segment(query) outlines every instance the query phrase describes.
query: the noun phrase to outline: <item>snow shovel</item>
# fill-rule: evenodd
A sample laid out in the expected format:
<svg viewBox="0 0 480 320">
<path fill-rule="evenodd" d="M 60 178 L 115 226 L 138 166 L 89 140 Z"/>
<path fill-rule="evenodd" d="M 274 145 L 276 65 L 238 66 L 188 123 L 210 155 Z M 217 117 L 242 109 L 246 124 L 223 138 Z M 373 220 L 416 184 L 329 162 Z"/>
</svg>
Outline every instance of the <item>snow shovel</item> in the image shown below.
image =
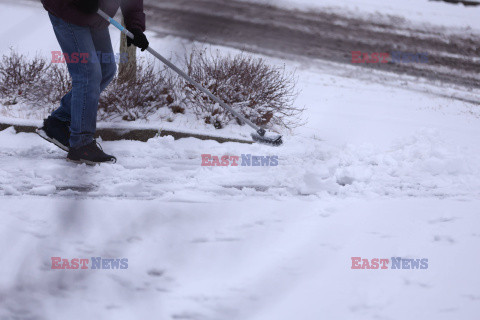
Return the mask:
<svg viewBox="0 0 480 320">
<path fill-rule="evenodd" d="M 247 124 L 257 132 L 251 134 L 253 140 L 260 143 L 275 146 L 279 146 L 283 143 L 281 135 L 267 136 L 265 129 L 259 127 L 229 106 L 193 79 L 156 51 L 149 46 L 146 50 L 158 59 L 199 90 L 204 93 L 217 103 L 236 117 L 242 122 Z M 97 13 L 131 39 L 135 36 L 118 22 L 99 9 Z"/>
</svg>

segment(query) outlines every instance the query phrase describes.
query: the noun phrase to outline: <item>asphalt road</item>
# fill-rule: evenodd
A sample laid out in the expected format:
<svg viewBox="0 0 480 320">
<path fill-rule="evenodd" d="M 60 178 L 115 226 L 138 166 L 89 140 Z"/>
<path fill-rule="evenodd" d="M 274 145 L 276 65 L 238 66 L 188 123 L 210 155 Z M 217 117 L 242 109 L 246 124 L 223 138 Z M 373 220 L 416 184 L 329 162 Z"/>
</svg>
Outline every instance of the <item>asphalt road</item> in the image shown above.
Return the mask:
<svg viewBox="0 0 480 320">
<path fill-rule="evenodd" d="M 172 35 L 213 44 L 220 44 L 277 57 L 291 59 L 304 58 L 325 60 L 348 64 L 352 64 L 352 51 L 359 51 L 371 54 L 398 51 L 413 53 L 427 53 L 428 63 L 372 63 L 358 64 L 365 68 L 373 68 L 463 86 L 467 88 L 478 88 L 480 84 L 480 34 L 476 34 L 471 31 L 456 31 L 445 29 L 413 26 L 398 17 L 387 16 L 366 20 L 346 16 L 330 12 L 310 12 L 292 11 L 274 7 L 229 0 L 146 0 L 145 5 L 147 14 L 148 28 L 162 35 Z"/>
</svg>

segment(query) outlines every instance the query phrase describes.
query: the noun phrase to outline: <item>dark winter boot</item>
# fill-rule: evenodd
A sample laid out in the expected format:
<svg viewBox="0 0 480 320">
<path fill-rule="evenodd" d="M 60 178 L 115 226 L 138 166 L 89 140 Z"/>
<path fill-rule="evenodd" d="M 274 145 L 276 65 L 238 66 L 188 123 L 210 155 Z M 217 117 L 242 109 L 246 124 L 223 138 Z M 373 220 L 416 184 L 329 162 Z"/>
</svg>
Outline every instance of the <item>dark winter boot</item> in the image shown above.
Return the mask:
<svg viewBox="0 0 480 320">
<path fill-rule="evenodd" d="M 116 163 L 116 158 L 111 155 L 105 154 L 98 143 L 94 139 L 90 144 L 77 148 L 70 148 L 69 152 L 67 156 L 67 160 L 76 163 L 84 163 L 88 165 L 94 165 L 102 163 Z"/>
<path fill-rule="evenodd" d="M 70 132 L 69 128 L 70 124 L 69 122 L 62 121 L 54 117 L 50 116 L 44 120 L 43 127 L 36 130 L 37 134 L 44 139 L 54 144 L 63 150 L 69 152 L 69 146 Z"/>
</svg>

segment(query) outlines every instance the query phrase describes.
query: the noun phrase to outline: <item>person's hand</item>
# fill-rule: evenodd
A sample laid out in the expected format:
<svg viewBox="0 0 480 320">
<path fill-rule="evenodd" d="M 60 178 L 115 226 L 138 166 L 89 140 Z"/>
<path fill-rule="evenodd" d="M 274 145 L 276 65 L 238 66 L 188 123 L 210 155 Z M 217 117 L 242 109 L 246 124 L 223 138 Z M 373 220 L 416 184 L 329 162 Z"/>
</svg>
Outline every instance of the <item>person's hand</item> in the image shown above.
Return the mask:
<svg viewBox="0 0 480 320">
<path fill-rule="evenodd" d="M 145 35 L 141 30 L 137 29 L 130 30 L 130 32 L 134 35 L 134 39 L 127 37 L 127 46 L 134 45 L 139 48 L 143 51 L 147 49 L 149 45 L 149 43 Z"/>
<path fill-rule="evenodd" d="M 89 14 L 92 14 L 97 12 L 99 8 L 99 0 L 74 0 L 74 3 L 81 12 Z"/>
</svg>

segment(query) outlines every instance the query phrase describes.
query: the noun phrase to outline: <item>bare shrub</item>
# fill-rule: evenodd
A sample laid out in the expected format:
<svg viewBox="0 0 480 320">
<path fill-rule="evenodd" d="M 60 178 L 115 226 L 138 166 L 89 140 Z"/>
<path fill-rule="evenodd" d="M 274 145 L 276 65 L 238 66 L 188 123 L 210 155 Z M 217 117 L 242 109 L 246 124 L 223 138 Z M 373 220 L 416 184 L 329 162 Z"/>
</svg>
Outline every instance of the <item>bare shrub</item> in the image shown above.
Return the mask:
<svg viewBox="0 0 480 320">
<path fill-rule="evenodd" d="M 222 100 L 254 123 L 260 126 L 271 127 L 276 125 L 286 128 L 292 128 L 300 125 L 299 116 L 303 110 L 294 106 L 294 101 L 297 95 L 295 88 L 295 79 L 294 74 L 286 72 L 285 68 L 267 65 L 263 59 L 257 59 L 242 53 L 234 56 L 222 56 L 195 49 L 191 54 L 184 57 L 188 75 L 205 87 Z M 198 118 L 221 129 L 236 118 L 233 116 L 203 93 L 199 92 L 194 86 L 184 82 L 184 87 L 187 92 L 187 103 L 193 107 Z"/>
<path fill-rule="evenodd" d="M 15 104 L 20 100 L 26 99 L 27 100 L 31 99 L 37 96 L 43 96 L 46 91 L 42 84 L 42 74 L 48 67 L 46 61 L 36 56 L 33 60 L 29 61 L 22 55 L 20 55 L 13 51 L 12 50 L 10 55 L 3 55 L 0 64 L 0 93 L 3 98 L 9 98 L 8 103 Z"/>
<path fill-rule="evenodd" d="M 72 86 L 71 78 L 66 65 L 62 64 L 55 64 L 50 66 L 46 73 L 47 80 L 45 84 L 49 89 L 48 101 L 52 104 L 57 105 L 65 94 L 71 90 Z"/>
<path fill-rule="evenodd" d="M 159 70 L 155 67 L 155 63 L 151 61 L 144 63 L 137 63 L 136 75 L 126 79 L 120 79 L 116 77 L 103 93 L 100 99 L 99 106 L 99 118 L 103 120 L 111 120 L 120 119 L 129 121 L 133 121 L 139 119 L 147 119 L 156 112 L 160 108 L 170 105 L 175 101 L 174 88 L 174 83 L 165 70 L 166 69 Z"/>
<path fill-rule="evenodd" d="M 29 59 L 23 55 L 19 54 L 12 50 L 9 55 L 3 55 L 0 61 L 0 97 L 6 99 L 5 104 L 13 105 L 19 102 L 33 103 L 33 107 L 41 107 L 58 102 L 61 98 L 71 87 L 69 76 L 65 66 L 51 65 L 43 58 L 37 56 L 32 59 Z"/>
<path fill-rule="evenodd" d="M 41 108 L 47 111 L 51 111 L 59 105 L 61 99 L 71 88 L 71 79 L 66 64 L 51 64 L 46 59 L 39 57 L 31 59 L 12 50 L 9 55 L 3 55 L 0 61 L 0 96 L 4 105 L 14 105 L 23 102 L 35 108 Z M 147 119 L 161 107 L 174 105 L 175 99 L 173 78 L 163 70 L 158 70 L 152 61 L 144 64 L 139 63 L 136 72 L 136 76 L 129 79 L 114 79 L 101 96 L 99 106 L 99 119 L 104 120 L 121 119 L 131 121 L 138 119 Z"/>
<path fill-rule="evenodd" d="M 296 96 L 294 75 L 285 71 L 285 68 L 267 65 L 264 60 L 241 54 L 231 57 L 208 54 L 204 51 L 195 50 L 185 58 L 187 73 L 198 82 L 257 125 L 271 128 L 277 126 L 292 129 L 300 124 L 299 117 L 303 109 L 295 107 L 293 103 Z M 138 62 L 135 76 L 125 79 L 115 78 L 100 97 L 98 118 L 105 121 L 120 120 L 133 121 L 139 119 L 149 119 L 163 107 L 167 115 L 194 113 L 197 118 L 218 128 L 224 127 L 236 119 L 204 94 L 170 71 L 156 67 L 153 60 Z M 4 55 L 0 61 L 0 97 L 4 105 L 13 105 L 21 101 L 43 111 L 50 111 L 58 106 L 61 99 L 71 88 L 71 79 L 65 64 L 52 64 L 39 57 L 31 59 L 11 51 L 10 55 Z"/>
</svg>

